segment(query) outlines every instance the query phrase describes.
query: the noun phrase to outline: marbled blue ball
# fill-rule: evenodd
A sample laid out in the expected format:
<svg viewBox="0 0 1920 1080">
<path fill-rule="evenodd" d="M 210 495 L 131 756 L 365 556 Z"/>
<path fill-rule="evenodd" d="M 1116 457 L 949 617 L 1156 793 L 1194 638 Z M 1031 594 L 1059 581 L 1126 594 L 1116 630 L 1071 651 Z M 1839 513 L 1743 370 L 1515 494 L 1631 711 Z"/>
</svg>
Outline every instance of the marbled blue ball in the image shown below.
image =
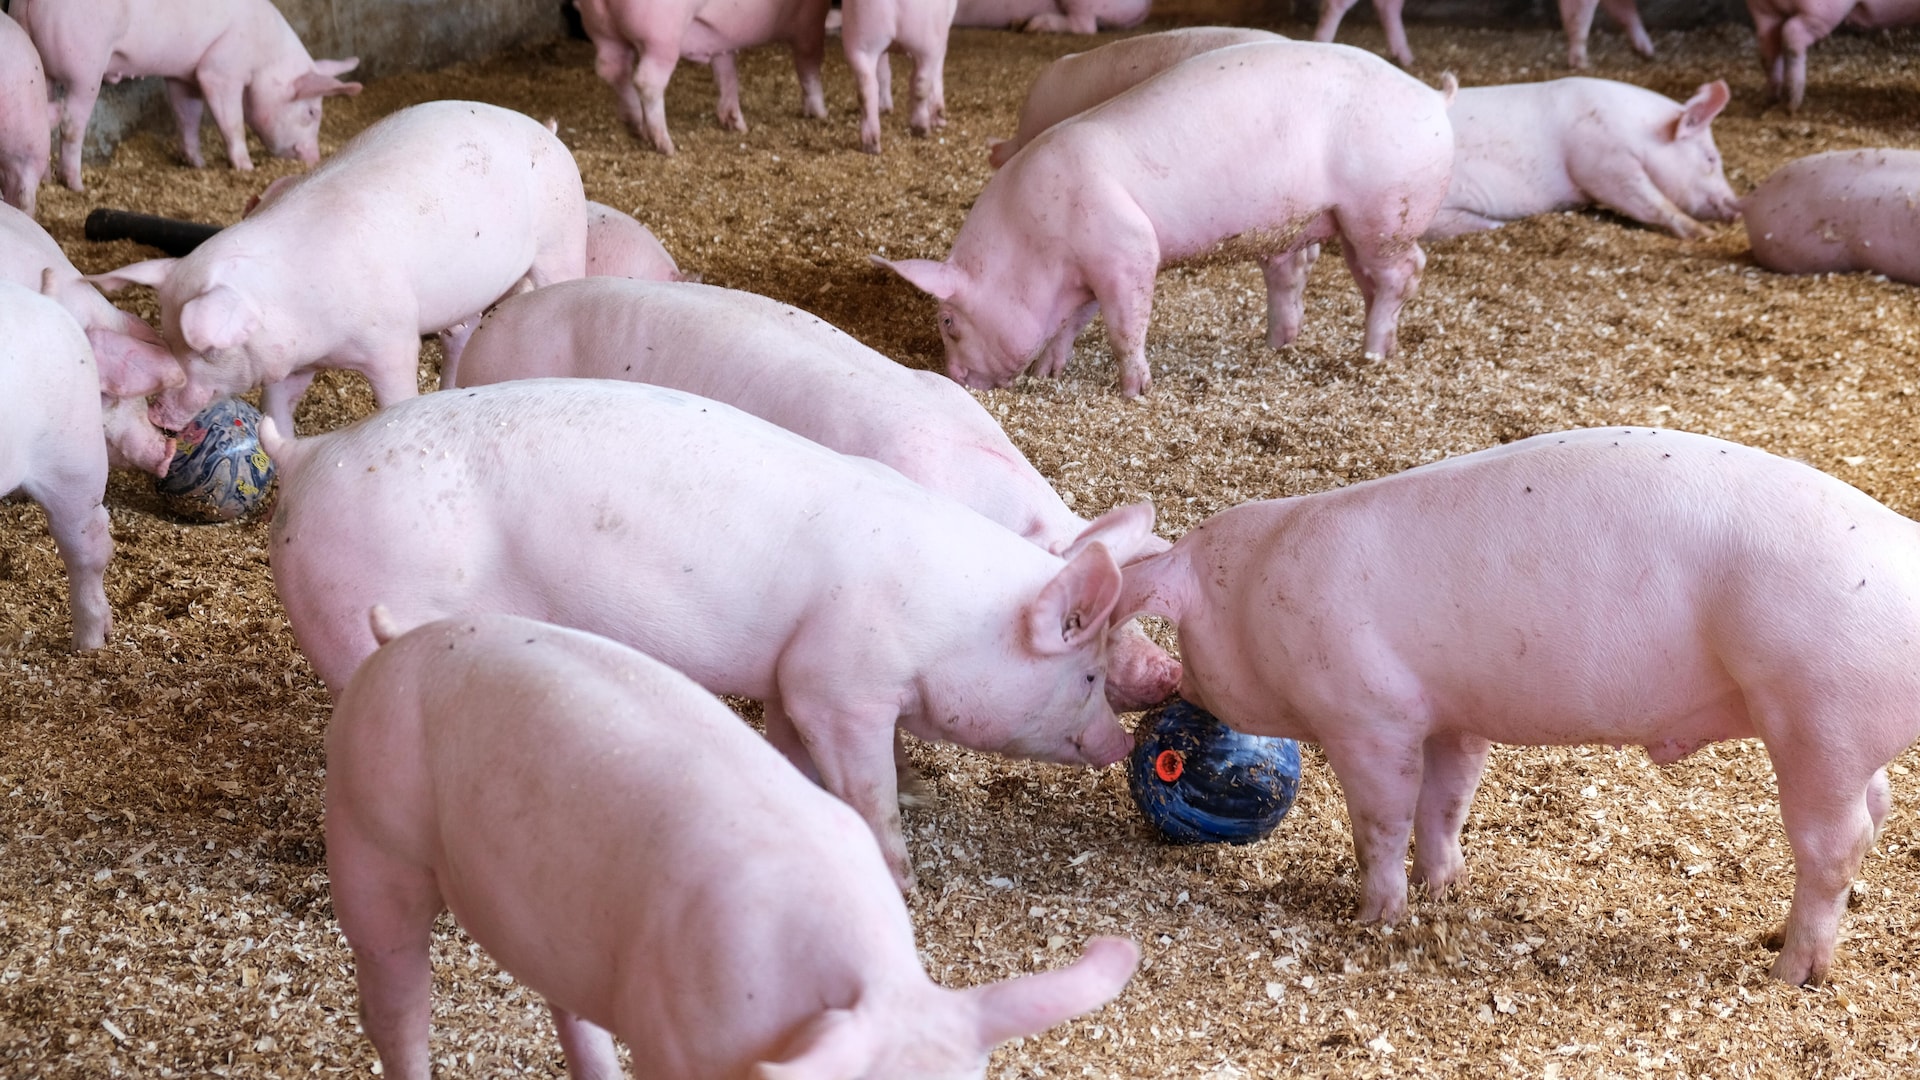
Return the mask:
<svg viewBox="0 0 1920 1080">
<path fill-rule="evenodd" d="M 1246 735 L 1234 731 L 1208 712 L 1178 698 L 1143 717 L 1136 731 L 1136 745 L 1128 760 L 1130 792 L 1143 815 L 1172 843 L 1249 843 L 1265 837 L 1278 825 L 1293 803 L 1302 769 L 1298 745 L 1291 739 Z"/>
<path fill-rule="evenodd" d="M 257 435 L 262 414 L 245 401 L 227 397 L 204 408 L 177 436 L 177 445 L 166 476 L 156 480 L 156 489 L 170 513 L 186 520 L 207 523 L 235 520 L 254 511 L 266 501 L 276 472 Z"/>
</svg>

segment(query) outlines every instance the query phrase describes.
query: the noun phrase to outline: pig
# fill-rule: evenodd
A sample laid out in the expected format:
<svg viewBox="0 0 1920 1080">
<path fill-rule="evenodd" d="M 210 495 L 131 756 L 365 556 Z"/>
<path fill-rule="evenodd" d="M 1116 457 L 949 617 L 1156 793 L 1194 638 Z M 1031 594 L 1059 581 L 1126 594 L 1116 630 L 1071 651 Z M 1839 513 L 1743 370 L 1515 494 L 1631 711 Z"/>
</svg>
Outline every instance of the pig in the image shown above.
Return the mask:
<svg viewBox="0 0 1920 1080">
<path fill-rule="evenodd" d="M 1183 662 L 1182 694 L 1239 731 L 1319 741 L 1345 792 L 1362 879 L 1361 919 L 1393 921 L 1406 912 L 1408 830 L 1415 834 L 1415 876 L 1440 896 L 1464 875 L 1458 836 L 1492 742 L 1529 745 L 1639 744 L 1662 766 L 1716 741 L 1758 736 L 1771 756 L 1797 880 L 1774 977 L 1789 983 L 1819 982 L 1830 967 L 1851 881 L 1891 807 L 1886 765 L 1920 734 L 1920 528 L 1847 484 L 1793 461 L 1709 437 L 1672 431 L 1610 428 L 1547 434 L 1330 492 L 1236 506 L 1203 522 L 1166 552 L 1127 567 L 1120 611 L 1162 614 L 1177 623 Z"/>
<path fill-rule="evenodd" d="M 990 141 L 988 160 L 996 170 L 1041 132 L 1067 118 L 1103 102 L 1190 57 L 1235 44 L 1288 40 L 1268 31 L 1229 27 L 1189 27 L 1130 37 L 1081 53 L 1069 54 L 1050 64 L 1035 80 L 1021 106 L 1016 134 L 1011 139 Z"/>
<path fill-rule="evenodd" d="M 1097 311 L 1103 313 L 1125 396 L 1136 396 L 1151 387 L 1144 342 L 1155 275 L 1161 266 L 1232 258 L 1260 261 L 1269 287 L 1269 344 L 1282 348 L 1298 333 L 1302 311 L 1288 306 L 1311 259 L 1307 249 L 1336 235 L 1367 302 L 1366 353 L 1380 357 L 1393 352 L 1399 307 L 1415 292 L 1426 257 L 1416 242 L 1443 201 L 1452 167 L 1452 133 L 1446 112 L 1455 84 L 1438 93 L 1368 53 L 1343 46 L 1282 41 L 1235 45 L 1193 57 L 1104 103 L 1045 130 L 991 178 L 961 226 L 948 261 L 873 258 L 940 302 L 938 316 L 949 376 L 974 389 L 1006 385 L 1030 365 L 1046 376 L 1063 372 L 1077 335 Z"/>
<path fill-rule="evenodd" d="M 1101 30 L 1127 29 L 1142 23 L 1150 13 L 1151 0 L 959 0 L 952 22 L 953 26 L 993 28 L 1018 27 L 1028 32 L 1093 34 Z"/>
<path fill-rule="evenodd" d="M 630 216 L 603 204 L 587 201 L 584 275 L 628 278 L 651 281 L 681 281 L 688 280 L 653 232 Z"/>
<path fill-rule="evenodd" d="M 1800 158 L 1775 171 L 1741 202 L 1755 260 L 1766 268 L 1792 274 L 1869 271 L 1910 284 L 1920 284 L 1920 216 L 1915 209 L 1920 200 L 1920 150 L 1868 149 L 1824 153 Z"/>
<path fill-rule="evenodd" d="M 39 57 L 26 33 L 6 13 L 0 13 L 0 199 L 31 217 L 35 211 L 38 186 L 47 169 L 51 152 L 46 83 Z"/>
<path fill-rule="evenodd" d="M 278 9 L 265 0 L 18 0 L 15 11 L 36 45 L 50 81 L 66 94 L 58 109 L 61 131 L 59 172 L 65 186 L 82 191 L 82 145 L 102 81 L 141 76 L 161 76 L 180 131 L 184 158 L 194 167 L 204 166 L 199 135 L 204 111 L 211 113 L 234 169 L 252 169 L 245 129 L 252 126 L 270 154 L 314 164 L 319 160 L 318 134 L 324 98 L 358 93 L 362 85 L 337 78 L 357 66 L 357 58 L 314 61 Z"/>
<path fill-rule="evenodd" d="M 592 278 L 550 286 L 506 300 L 484 318 L 446 386 L 478 386 L 514 379 L 554 376 L 620 379 L 663 386 L 722 401 L 839 452 L 879 461 L 931 490 L 946 494 L 1056 555 L 1066 552 L 1090 524 L 1072 512 L 973 397 L 944 376 L 903 367 L 807 312 L 755 294 L 703 285 Z M 1129 621 L 1111 637 L 1106 686 L 1108 701 L 1119 711 L 1141 710 L 1168 697 L 1178 679 L 1178 665 Z M 1165 541 L 1148 536 L 1142 551 L 1164 551 Z"/>
<path fill-rule="evenodd" d="M 1559 0 L 1558 4 L 1568 45 L 1568 65 L 1575 69 L 1584 69 L 1588 64 L 1587 45 L 1596 9 L 1603 8 L 1624 30 L 1634 51 L 1645 58 L 1654 56 L 1654 47 L 1633 0 Z M 1389 53 L 1402 67 L 1410 67 L 1415 59 L 1406 38 L 1403 15 L 1405 0 L 1375 0 L 1374 6 L 1387 40 Z M 1323 0 L 1320 18 L 1313 39 L 1324 43 L 1334 41 L 1338 26 L 1346 13 L 1358 0 Z"/>
<path fill-rule="evenodd" d="M 859 817 L 802 777 L 707 691 L 663 663 L 600 636 L 506 615 L 434 621 L 396 638 L 376 608 L 374 637 L 383 643 L 341 695 L 327 733 L 326 839 L 332 903 L 354 955 L 362 1022 L 389 1080 L 426 1080 L 430 1073 L 430 942 L 437 913 L 450 908 L 466 931 L 518 980 L 548 1000 L 572 1077 L 620 1077 L 613 1036 L 625 1041 L 644 1075 L 723 1080 L 745 1077 L 983 1077 L 992 1048 L 1099 1007 L 1119 993 L 1138 964 L 1138 947 L 1126 938 L 1093 938 L 1080 960 L 1065 968 L 958 991 L 930 981 L 916 951 L 912 921 Z"/>
<path fill-rule="evenodd" d="M 0 281 L 0 424 L 0 495 L 22 490 L 42 507 L 67 574 L 75 651 L 101 648 L 111 630 L 112 614 L 104 589 L 104 573 L 113 551 L 108 514 L 103 504 L 109 468 L 106 446 L 101 437 L 100 384 L 88 340 L 72 317 L 53 299 L 6 281 Z"/>
<path fill-rule="evenodd" d="M 1757 46 L 1773 99 L 1784 102 L 1790 111 L 1797 111 L 1804 100 L 1807 50 L 1844 22 L 1859 29 L 1886 29 L 1920 22 L 1920 0 L 1746 0 L 1755 28 Z"/>
<path fill-rule="evenodd" d="M 141 283 L 158 289 L 165 335 L 187 372 L 184 384 L 163 392 L 152 406 L 155 423 L 176 431 L 212 399 L 266 383 L 262 409 L 290 433 L 296 403 L 319 368 L 345 368 L 366 375 L 382 407 L 417 393 L 419 338 L 475 317 L 512 290 L 583 276 L 586 240 L 585 197 L 572 155 L 545 126 L 517 112 L 477 102 L 436 101 L 401 109 L 361 132 L 301 182 L 286 186 L 183 258 L 150 260 L 89 279 L 110 289 Z"/>
<path fill-rule="evenodd" d="M 743 132 L 748 129 L 740 104 L 734 52 L 741 48 L 780 41 L 790 44 L 802 91 L 804 115 L 820 119 L 826 116 L 820 72 L 824 56 L 828 0 L 748 0 L 727 4 L 714 0 L 577 0 L 585 30 L 595 46 L 597 74 L 613 88 L 623 120 L 636 136 L 645 136 L 658 152 L 670 156 L 676 152 L 666 124 L 663 95 L 679 58 L 710 64 L 718 90 L 717 116 L 722 127 Z"/>
<path fill-rule="evenodd" d="M 99 401 L 110 464 L 137 468 L 159 477 L 167 473 L 176 443 L 153 426 L 148 417 L 147 396 L 185 383 L 185 373 L 153 329 L 137 316 L 117 308 L 82 277 L 56 242 L 25 213 L 0 204 L 0 281 L 43 292 L 65 309 L 86 335 L 94 358 L 90 366 L 97 370 Z"/>
<path fill-rule="evenodd" d="M 847 0 L 843 4 L 842 45 L 855 78 L 862 111 L 860 134 L 862 151 L 878 154 L 881 149 L 880 112 L 891 107 L 891 94 L 881 90 L 882 70 L 888 68 L 887 51 L 891 48 L 913 58 L 911 132 L 921 137 L 946 124 L 943 71 L 949 30 L 954 18 L 955 0 Z"/>
<path fill-rule="evenodd" d="M 363 614 L 379 601 L 404 625 L 481 611 L 523 615 L 602 634 L 651 654 L 713 691 L 761 700 L 769 739 L 867 820 L 901 886 L 913 886 L 898 810 L 895 729 L 995 752 L 1102 767 L 1122 758 L 1132 743 L 1103 696 L 1110 610 L 1120 587 L 1119 563 L 1135 555 L 1153 526 L 1150 503 L 1121 507 L 1096 520 L 1063 555 L 1052 555 L 950 498 L 926 490 L 876 462 L 842 455 L 719 402 L 649 385 L 595 379 L 531 379 L 418 396 L 335 433 L 291 441 L 263 422 L 261 441 L 278 466 L 281 492 L 270 538 L 273 577 L 298 643 L 331 693 L 339 693 L 374 645 Z"/>
<path fill-rule="evenodd" d="M 1455 138 L 1455 167 L 1445 202 L 1422 239 L 1435 240 L 1491 228 L 1534 215 L 1598 204 L 1684 239 L 1701 239 L 1712 233 L 1701 221 L 1731 221 L 1739 217 L 1738 200 L 1726 180 L 1710 125 L 1731 99 L 1724 80 L 1705 84 L 1684 105 L 1652 91 L 1610 80 L 1575 77 L 1544 82 L 1462 89 L 1450 112 Z"/>
</svg>

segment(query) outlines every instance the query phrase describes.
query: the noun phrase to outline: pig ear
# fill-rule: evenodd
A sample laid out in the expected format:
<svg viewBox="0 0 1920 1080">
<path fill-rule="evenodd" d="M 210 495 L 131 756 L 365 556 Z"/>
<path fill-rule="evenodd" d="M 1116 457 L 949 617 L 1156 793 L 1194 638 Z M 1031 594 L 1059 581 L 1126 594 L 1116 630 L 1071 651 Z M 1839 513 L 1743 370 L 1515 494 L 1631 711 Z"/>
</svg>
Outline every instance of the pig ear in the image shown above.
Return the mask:
<svg viewBox="0 0 1920 1080">
<path fill-rule="evenodd" d="M 1675 127 L 1674 138 L 1678 140 L 1705 131 L 1730 101 L 1730 90 L 1723 79 L 1702 86 L 1685 105 Z"/>
<path fill-rule="evenodd" d="M 157 288 L 163 285 L 177 260 L 173 258 L 161 258 L 136 263 L 102 274 L 87 276 L 83 278 L 110 296 L 132 285 L 145 285 Z"/>
<path fill-rule="evenodd" d="M 144 397 L 162 390 L 185 384 L 185 373 L 178 362 L 161 346 L 124 331 L 90 328 L 85 332 L 93 348 L 102 391 L 109 396 L 120 399 Z"/>
<path fill-rule="evenodd" d="M 829 1009 L 814 1019 L 793 1042 L 793 1054 L 782 1061 L 757 1063 L 750 1075 L 753 1080 L 856 1080 L 866 1074 L 873 1062 L 874 1050 L 872 1035 L 850 1009 Z"/>
<path fill-rule="evenodd" d="M 1139 961 L 1139 948 L 1129 939 L 1106 937 L 1091 940 L 1082 958 L 1067 968 L 1009 980 L 965 991 L 975 999 L 982 1050 L 989 1050 L 1010 1039 L 1034 1035 L 1078 1015 L 1097 1009 L 1118 995 L 1133 974 Z"/>
<path fill-rule="evenodd" d="M 357 82 L 343 82 L 331 75 L 318 70 L 320 62 L 316 62 L 316 71 L 301 75 L 292 85 L 292 94 L 296 99 L 300 98 L 356 95 L 362 90 L 362 84 Z"/>
<path fill-rule="evenodd" d="M 356 56 L 343 59 L 318 59 L 313 62 L 314 70 L 318 74 L 326 76 L 339 76 L 357 68 L 359 61 Z"/>
<path fill-rule="evenodd" d="M 963 274 L 951 264 L 939 261 L 922 259 L 910 259 L 890 261 L 875 255 L 869 258 L 875 265 L 889 269 L 924 292 L 940 300 L 949 300 L 964 282 Z"/>
<path fill-rule="evenodd" d="M 257 328 L 257 318 L 244 297 L 229 286 L 218 285 L 189 300 L 180 310 L 179 323 L 182 338 L 187 347 L 197 353 L 235 347 L 245 342 Z"/>
<path fill-rule="evenodd" d="M 1029 645 L 1042 656 L 1061 655 L 1079 650 L 1104 637 L 1122 586 L 1122 573 L 1107 546 L 1093 539 L 1042 590 L 1025 612 Z"/>
<path fill-rule="evenodd" d="M 1089 525 L 1061 554 L 1070 561 L 1094 541 L 1104 543 L 1122 565 L 1130 561 L 1150 542 L 1155 515 L 1151 501 L 1144 501 L 1114 508 Z"/>
</svg>

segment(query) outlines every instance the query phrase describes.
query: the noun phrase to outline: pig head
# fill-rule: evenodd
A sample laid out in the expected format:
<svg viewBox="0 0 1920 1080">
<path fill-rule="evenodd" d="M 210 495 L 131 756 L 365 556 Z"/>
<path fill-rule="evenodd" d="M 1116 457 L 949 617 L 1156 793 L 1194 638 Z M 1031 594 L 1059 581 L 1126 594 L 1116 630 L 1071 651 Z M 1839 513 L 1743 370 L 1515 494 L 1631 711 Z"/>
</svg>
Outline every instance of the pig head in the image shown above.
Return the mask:
<svg viewBox="0 0 1920 1080">
<path fill-rule="evenodd" d="M 343 81 L 337 77 L 358 66 L 357 57 L 338 60 L 322 59 L 313 61 L 311 67 L 289 78 L 282 74 L 267 74 L 248 85 L 244 100 L 245 122 L 254 129 L 273 156 L 297 159 L 310 166 L 320 162 L 319 137 L 323 102 L 326 97 L 358 95 L 363 84 Z"/>
<path fill-rule="evenodd" d="M 245 391 L 264 382 L 278 382 L 292 373 L 292 346 L 275 339 L 252 289 L 211 279 L 221 276 L 221 267 L 166 258 L 150 260 L 86 278 L 110 293 L 137 283 L 155 288 L 160 295 L 165 335 L 184 374 L 179 381 L 165 388 L 151 406 L 151 419 L 160 427 L 174 432 L 186 426 L 201 409 L 220 397 Z"/>
</svg>

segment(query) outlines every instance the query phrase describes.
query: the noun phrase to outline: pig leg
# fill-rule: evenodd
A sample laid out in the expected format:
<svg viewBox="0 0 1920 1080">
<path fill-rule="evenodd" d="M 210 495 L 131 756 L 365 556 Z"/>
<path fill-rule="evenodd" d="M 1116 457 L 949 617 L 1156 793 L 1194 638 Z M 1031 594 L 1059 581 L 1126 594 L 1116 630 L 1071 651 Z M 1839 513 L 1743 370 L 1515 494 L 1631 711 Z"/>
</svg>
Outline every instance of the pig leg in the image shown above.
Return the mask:
<svg viewBox="0 0 1920 1080">
<path fill-rule="evenodd" d="M 1601 5 L 1627 35 L 1634 51 L 1642 57 L 1651 58 L 1654 54 L 1654 46 L 1638 12 L 1636 0 L 1600 0 Z"/>
<path fill-rule="evenodd" d="M 1379 250 L 1361 253 L 1355 236 L 1368 234 L 1349 231 L 1342 225 L 1342 249 L 1351 273 L 1361 288 L 1366 302 L 1366 327 L 1364 351 L 1368 358 L 1384 358 L 1393 354 L 1397 344 L 1397 319 L 1403 305 L 1417 290 L 1426 257 L 1417 243 L 1409 242 L 1397 254 L 1383 255 Z"/>
<path fill-rule="evenodd" d="M 1088 267 L 1087 279 L 1105 322 L 1111 349 L 1119 367 L 1123 396 L 1131 398 L 1146 392 L 1152 384 L 1145 353 L 1146 333 L 1160 258 L 1159 245 L 1151 224 L 1137 206 L 1126 201 L 1111 221 L 1088 222 L 1087 236 L 1104 238 L 1103 255 L 1081 262 Z"/>
<path fill-rule="evenodd" d="M 1767 77 L 1770 99 L 1778 101 L 1782 95 L 1784 72 L 1780 34 L 1783 21 L 1779 16 L 1756 11 L 1752 13 L 1754 18 L 1756 42 L 1762 68 Z"/>
<path fill-rule="evenodd" d="M 1322 0 L 1320 16 L 1313 35 L 1313 40 L 1323 43 L 1330 43 L 1334 41 L 1339 26 L 1346 13 L 1356 4 L 1358 0 Z"/>
<path fill-rule="evenodd" d="M 1881 790 L 1877 773 L 1865 782 L 1845 775 L 1853 763 L 1835 760 L 1835 747 L 1815 745 L 1783 748 L 1786 752 L 1772 755 L 1778 779 L 1783 824 L 1794 854 L 1795 886 L 1782 949 L 1771 970 L 1772 976 L 1793 985 L 1822 983 L 1830 966 L 1853 878 L 1876 836 Z"/>
<path fill-rule="evenodd" d="M 891 705 L 849 707 L 843 703 L 818 703 L 789 697 L 783 704 L 819 772 L 821 786 L 854 809 L 867 822 L 900 889 L 907 894 L 915 891 L 914 876 L 902 830 L 894 748 L 897 708 Z"/>
<path fill-rule="evenodd" d="M 203 74 L 199 76 L 200 89 L 215 125 L 224 140 L 231 167 L 238 171 L 249 171 L 253 168 L 247 146 L 243 104 L 245 85 L 228 77 Z"/>
<path fill-rule="evenodd" d="M 67 93 L 60 105 L 61 129 L 60 158 L 60 174 L 63 185 L 74 191 L 83 190 L 82 169 L 82 152 L 86 131 L 99 94 L 104 71 L 104 63 L 101 70 L 93 72 L 90 77 L 76 77 L 67 81 Z"/>
<path fill-rule="evenodd" d="M 1353 832 L 1356 855 L 1362 878 L 1362 896 L 1358 916 L 1360 922 L 1394 922 L 1406 913 L 1408 884 L 1405 862 L 1420 789 L 1423 756 L 1420 744 L 1407 743 L 1405 722 L 1382 722 L 1358 717 L 1335 724 L 1323 724 L 1322 730 L 1340 730 L 1338 739 L 1323 742 L 1323 748 L 1343 790 Z"/>
<path fill-rule="evenodd" d="M 1298 250 L 1269 257 L 1260 262 L 1268 293 L 1268 345 L 1275 349 L 1283 348 L 1295 341 L 1304 323 L 1304 294 L 1311 268 L 1320 253 L 1320 244 L 1314 244 Z"/>
<path fill-rule="evenodd" d="M 1707 227 L 1684 212 L 1661 192 L 1644 170 L 1636 169 L 1634 173 L 1615 176 L 1601 185 L 1590 188 L 1578 177 L 1573 178 L 1585 190 L 1607 190 L 1615 193 L 1616 197 L 1597 201 L 1637 221 L 1662 228 L 1682 239 L 1702 239 L 1712 234 Z"/>
<path fill-rule="evenodd" d="M 847 59 L 855 77 L 862 113 L 860 128 L 860 140 L 862 151 L 875 154 L 881 152 L 880 94 L 879 85 L 881 73 L 886 71 L 888 63 L 885 53 L 872 54 L 849 42 L 847 49 Z"/>
<path fill-rule="evenodd" d="M 104 646 L 112 625 L 111 609 L 104 591 L 104 574 L 113 550 L 108 514 L 101 502 L 105 486 L 104 450 L 97 468 L 87 468 L 22 485 L 27 495 L 44 508 L 56 547 L 67 573 L 75 650 L 88 651 Z"/>
<path fill-rule="evenodd" d="M 763 704 L 763 721 L 766 737 L 771 745 L 777 750 L 805 776 L 817 784 L 821 783 L 821 776 L 805 741 L 785 711 L 777 702 L 770 701 Z"/>
<path fill-rule="evenodd" d="M 738 77 L 734 54 L 730 51 L 713 55 L 710 65 L 718 90 L 716 113 L 719 124 L 723 128 L 740 132 L 749 130 L 740 105 Z"/>
<path fill-rule="evenodd" d="M 200 96 L 197 84 L 189 81 L 169 78 L 164 80 L 168 101 L 176 119 L 180 135 L 183 154 L 190 166 L 200 168 L 206 166 L 201 148 L 201 131 L 205 102 Z"/>
<path fill-rule="evenodd" d="M 595 39 L 595 71 L 614 91 L 620 113 L 629 130 L 637 137 L 646 137 L 649 131 L 641 98 L 635 82 L 638 53 L 622 39 L 608 37 Z"/>
<path fill-rule="evenodd" d="M 1799 14 L 1787 20 L 1782 26 L 1780 37 L 1785 53 L 1786 104 L 1790 112 L 1798 110 L 1803 102 L 1806 77 L 1806 53 L 1810 47 L 1832 31 L 1832 24 L 1822 25 L 1809 19 L 1805 14 Z"/>
<path fill-rule="evenodd" d="M 310 369 L 289 375 L 286 379 L 265 383 L 262 392 L 263 414 L 273 419 L 283 438 L 292 438 L 295 432 L 294 413 L 316 374 Z"/>
<path fill-rule="evenodd" d="M 932 808 L 938 805 L 938 797 L 924 776 L 910 760 L 905 743 L 905 732 L 896 726 L 894 733 L 894 761 L 899 803 L 902 808 Z"/>
<path fill-rule="evenodd" d="M 1036 15 L 1029 19 L 1023 27 L 1024 32 L 1095 34 L 1098 29 L 1097 12 L 1093 3 L 1083 0 L 1077 4 L 1074 0 L 1063 0 L 1064 12 L 1048 12 Z"/>
<path fill-rule="evenodd" d="M 664 109 L 664 92 L 678 61 L 679 43 L 677 38 L 671 41 L 652 41 L 645 43 L 642 54 L 631 77 L 633 85 L 637 88 L 641 104 L 642 122 L 648 137 L 656 149 L 664 155 L 673 156 L 675 149 L 666 125 Z"/>
<path fill-rule="evenodd" d="M 336 917 L 353 953 L 362 1027 L 378 1053 L 386 1080 L 429 1080 L 429 1038 L 432 976 L 429 955 L 433 923 L 443 905 L 431 871 L 396 859 L 359 835 L 337 810 L 329 813 L 326 830 L 332 897 Z"/>
<path fill-rule="evenodd" d="M 1463 876 L 1466 864 L 1459 845 L 1459 834 L 1468 813 L 1492 745 L 1487 740 L 1463 733 L 1438 733 L 1429 736 L 1424 745 L 1424 761 L 1415 821 L 1415 880 L 1424 883 L 1433 899 L 1444 899 L 1453 884 Z"/>
<path fill-rule="evenodd" d="M 876 63 L 876 72 L 878 84 L 880 107 L 880 113 L 891 113 L 893 109 L 893 100 L 891 90 L 891 63 L 890 56 L 883 53 Z"/>
<path fill-rule="evenodd" d="M 909 124 L 912 134 L 924 137 L 936 128 L 946 124 L 943 87 L 943 69 L 944 51 L 925 49 L 913 54 L 913 107 Z"/>
<path fill-rule="evenodd" d="M 792 46 L 795 69 L 802 93 L 803 114 L 814 119 L 827 117 L 821 73 L 825 52 L 825 29 L 823 20 L 818 26 L 811 26 L 802 35 L 795 38 Z"/>
<path fill-rule="evenodd" d="M 1560 0 L 1558 5 L 1568 46 L 1568 66 L 1574 69 L 1585 69 L 1588 65 L 1588 43 L 1592 24 L 1599 0 Z"/>
<path fill-rule="evenodd" d="M 1099 304 L 1096 300 L 1085 303 L 1070 316 L 1062 327 L 1049 341 L 1035 364 L 1033 373 L 1039 377 L 1057 378 L 1063 375 L 1070 361 L 1077 338 L 1099 311 Z"/>
<path fill-rule="evenodd" d="M 1403 16 L 1404 0 L 1375 0 L 1375 9 L 1385 33 L 1389 53 L 1401 67 L 1410 67 L 1415 61 L 1406 36 Z"/>
<path fill-rule="evenodd" d="M 550 1009 L 567 1066 L 569 1080 L 623 1080 L 613 1037 L 605 1030 L 549 1002 Z"/>
</svg>

